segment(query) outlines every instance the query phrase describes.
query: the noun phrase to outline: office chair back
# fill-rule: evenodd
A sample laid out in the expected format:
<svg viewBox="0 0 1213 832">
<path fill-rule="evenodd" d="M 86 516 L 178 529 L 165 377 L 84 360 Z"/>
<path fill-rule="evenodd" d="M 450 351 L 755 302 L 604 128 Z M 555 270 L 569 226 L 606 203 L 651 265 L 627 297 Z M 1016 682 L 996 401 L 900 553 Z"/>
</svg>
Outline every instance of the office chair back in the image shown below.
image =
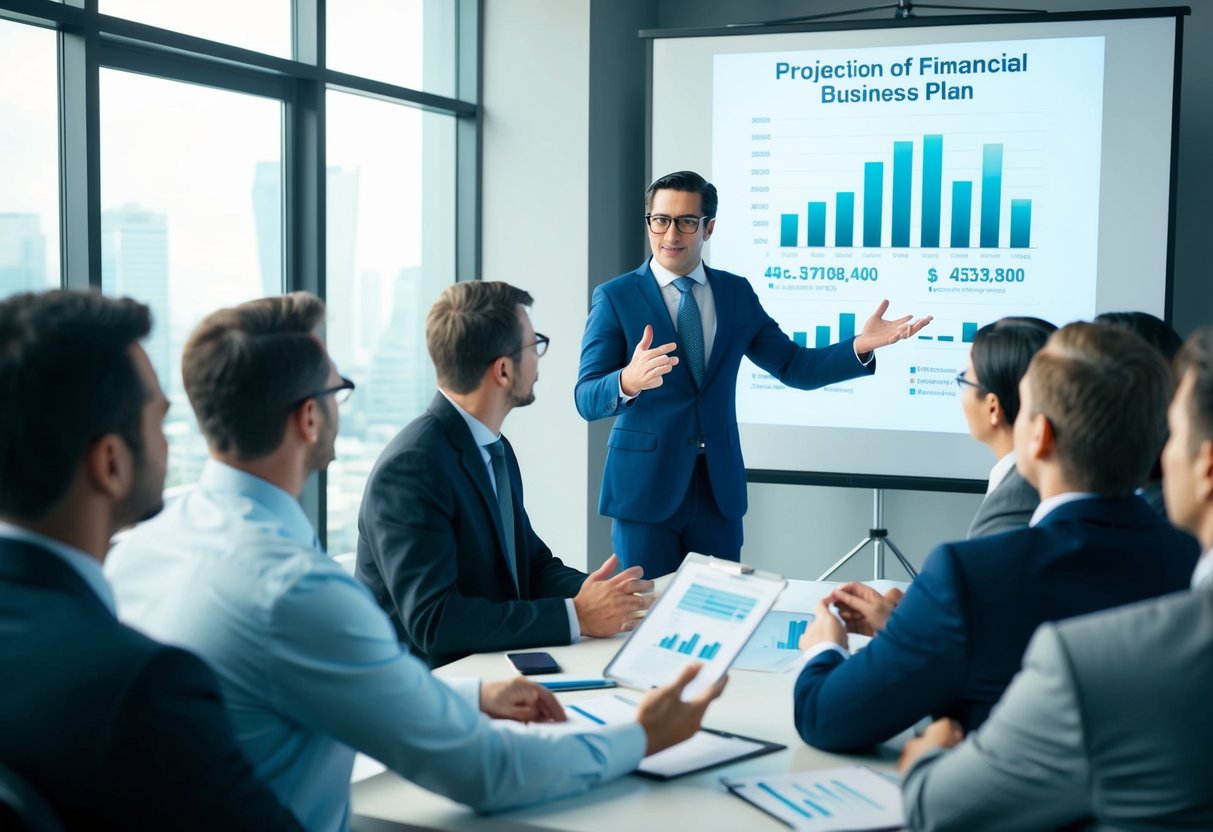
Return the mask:
<svg viewBox="0 0 1213 832">
<path fill-rule="evenodd" d="M 18 832 L 63 832 L 64 828 L 47 802 L 28 781 L 9 769 L 0 765 L 0 829 Z"/>
</svg>

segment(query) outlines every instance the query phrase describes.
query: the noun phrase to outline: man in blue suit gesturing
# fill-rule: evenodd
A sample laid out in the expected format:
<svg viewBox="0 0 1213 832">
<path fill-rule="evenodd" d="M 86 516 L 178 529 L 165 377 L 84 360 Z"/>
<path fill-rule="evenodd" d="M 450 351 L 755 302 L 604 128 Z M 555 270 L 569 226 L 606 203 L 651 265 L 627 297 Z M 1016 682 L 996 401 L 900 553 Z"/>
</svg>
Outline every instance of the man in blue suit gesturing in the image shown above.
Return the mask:
<svg viewBox="0 0 1213 832">
<path fill-rule="evenodd" d="M 648 577 L 672 572 L 689 550 L 738 561 L 742 542 L 742 519 L 747 507 L 745 475 L 737 426 L 735 393 L 738 370 L 743 355 L 790 387 L 812 389 L 875 372 L 874 349 L 912 336 L 930 321 L 930 316 L 911 323 L 911 316 L 884 321 L 888 301 L 883 302 L 854 339 L 821 349 L 798 347 L 763 309 L 747 279 L 705 266 L 701 249 L 715 229 L 717 189 L 695 172 L 683 171 L 657 178 L 646 191 L 646 216 L 653 257 L 637 269 L 615 278 L 595 290 L 585 331 L 575 398 L 579 413 L 588 420 L 618 415 L 611 433 L 598 511 L 613 518 L 612 543 L 624 566 L 642 565 Z"/>
</svg>

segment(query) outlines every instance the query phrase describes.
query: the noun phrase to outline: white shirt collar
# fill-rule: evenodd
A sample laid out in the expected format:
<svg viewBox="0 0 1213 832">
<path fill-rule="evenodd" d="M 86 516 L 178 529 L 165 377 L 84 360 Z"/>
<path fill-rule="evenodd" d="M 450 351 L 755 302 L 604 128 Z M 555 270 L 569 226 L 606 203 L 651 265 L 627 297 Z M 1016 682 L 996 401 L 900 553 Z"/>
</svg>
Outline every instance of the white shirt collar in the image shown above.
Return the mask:
<svg viewBox="0 0 1213 832">
<path fill-rule="evenodd" d="M 465 410 L 440 388 L 439 391 L 457 411 L 468 425 L 474 441 L 478 447 L 482 448 L 497 441 L 501 435 L 493 432 L 489 427 Z"/>
<path fill-rule="evenodd" d="M 116 606 L 111 587 L 104 575 L 101 563 L 85 552 L 58 540 L 0 520 L 0 537 L 33 544 L 49 550 L 58 556 L 74 569 L 98 597 L 110 612 L 116 616 Z"/>
<path fill-rule="evenodd" d="M 1047 515 L 1064 505 L 1075 501 L 1098 498 L 1100 494 L 1093 492 L 1065 492 L 1041 501 L 1029 521 L 1029 527 L 1034 527 L 1044 520 Z"/>
<path fill-rule="evenodd" d="M 683 275 L 678 275 L 659 264 L 655 257 L 650 257 L 650 266 L 660 288 L 664 288 Z M 690 277 L 701 285 L 706 285 L 707 279 L 702 258 L 695 268 L 685 276 Z"/>
<path fill-rule="evenodd" d="M 1192 576 L 1191 583 L 1191 587 L 1196 590 L 1200 586 L 1213 583 L 1213 548 L 1204 553 L 1197 563 Z"/>
<path fill-rule="evenodd" d="M 990 472 L 987 490 L 987 494 L 991 493 L 1004 481 L 1016 464 L 1016 455 L 1014 449 L 995 463 Z"/>
</svg>

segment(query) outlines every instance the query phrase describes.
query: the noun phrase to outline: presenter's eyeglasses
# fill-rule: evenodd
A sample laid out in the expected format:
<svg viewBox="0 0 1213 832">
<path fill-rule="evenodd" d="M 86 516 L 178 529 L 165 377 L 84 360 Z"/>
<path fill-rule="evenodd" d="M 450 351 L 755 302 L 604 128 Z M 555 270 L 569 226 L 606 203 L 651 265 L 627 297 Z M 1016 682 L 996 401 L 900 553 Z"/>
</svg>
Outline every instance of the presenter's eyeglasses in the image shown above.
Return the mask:
<svg viewBox="0 0 1213 832">
<path fill-rule="evenodd" d="M 679 232 L 687 234 L 695 233 L 699 228 L 701 223 L 712 218 L 704 216 L 686 216 L 672 217 L 664 215 L 645 214 L 645 219 L 650 232 L 661 234 L 667 232 L 673 222 Z"/>
<path fill-rule="evenodd" d="M 966 386 L 972 387 L 980 392 L 989 392 L 980 384 L 970 380 L 966 377 L 967 370 L 963 370 L 958 373 L 954 380 L 958 388 L 962 388 Z"/>
<path fill-rule="evenodd" d="M 542 357 L 546 352 L 551 339 L 547 336 L 539 333 L 535 333 L 536 340 L 530 344 L 523 345 L 511 355 L 517 355 L 529 347 L 534 346 L 537 356 Z"/>
<path fill-rule="evenodd" d="M 303 397 L 290 406 L 292 411 L 310 399 L 323 397 L 332 394 L 337 405 L 342 405 L 349 399 L 356 386 L 353 381 L 345 377 L 341 377 L 341 384 L 320 390 Z"/>
</svg>

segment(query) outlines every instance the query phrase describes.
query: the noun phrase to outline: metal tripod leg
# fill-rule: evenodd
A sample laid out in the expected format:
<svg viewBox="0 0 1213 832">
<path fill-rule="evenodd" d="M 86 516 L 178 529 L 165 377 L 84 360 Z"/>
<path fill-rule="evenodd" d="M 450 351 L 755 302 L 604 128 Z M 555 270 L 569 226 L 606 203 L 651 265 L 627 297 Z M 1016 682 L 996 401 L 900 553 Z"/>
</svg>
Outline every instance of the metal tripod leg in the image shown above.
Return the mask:
<svg viewBox="0 0 1213 832">
<path fill-rule="evenodd" d="M 827 580 L 830 576 L 845 564 L 848 560 L 859 552 L 867 545 L 875 542 L 875 538 L 871 537 L 865 537 L 854 548 L 844 555 L 826 571 L 815 580 L 822 581 Z"/>
</svg>

